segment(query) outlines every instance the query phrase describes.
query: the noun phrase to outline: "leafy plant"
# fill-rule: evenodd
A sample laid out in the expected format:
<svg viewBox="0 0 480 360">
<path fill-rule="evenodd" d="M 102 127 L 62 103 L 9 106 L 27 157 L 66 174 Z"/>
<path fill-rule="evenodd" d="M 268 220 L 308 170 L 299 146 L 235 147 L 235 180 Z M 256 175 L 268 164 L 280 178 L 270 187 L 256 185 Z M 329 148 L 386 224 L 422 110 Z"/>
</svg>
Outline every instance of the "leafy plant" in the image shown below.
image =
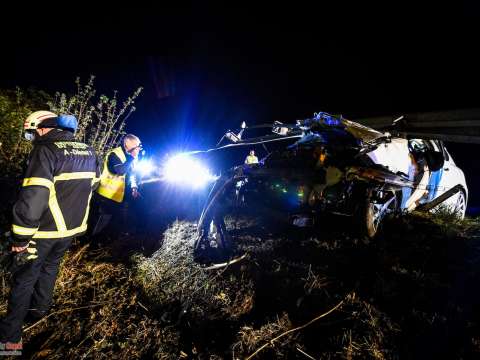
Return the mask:
<svg viewBox="0 0 480 360">
<path fill-rule="evenodd" d="M 15 176 L 19 174 L 22 168 L 27 156 L 31 149 L 31 143 L 25 140 L 23 136 L 23 124 L 26 117 L 32 112 L 46 107 L 50 97 L 47 93 L 33 89 L 28 89 L 24 91 L 17 87 L 15 90 L 0 90 L 0 166 L 4 176 Z"/>
<path fill-rule="evenodd" d="M 134 105 L 136 99 L 140 94 L 143 88 L 139 87 L 128 98 L 121 103 L 117 97 L 117 91 L 113 91 L 113 96 L 109 97 L 105 95 L 96 96 L 97 92 L 94 86 L 95 77 L 91 75 L 87 83 L 83 85 L 78 76 L 75 82 L 77 89 L 76 94 L 69 96 L 64 93 L 57 92 L 54 97 L 53 101 L 48 102 L 50 110 L 58 114 L 70 114 L 76 116 L 79 124 L 76 138 L 93 146 L 99 155 L 103 155 L 106 151 L 116 145 L 125 131 L 126 119 L 137 109 Z"/>
</svg>

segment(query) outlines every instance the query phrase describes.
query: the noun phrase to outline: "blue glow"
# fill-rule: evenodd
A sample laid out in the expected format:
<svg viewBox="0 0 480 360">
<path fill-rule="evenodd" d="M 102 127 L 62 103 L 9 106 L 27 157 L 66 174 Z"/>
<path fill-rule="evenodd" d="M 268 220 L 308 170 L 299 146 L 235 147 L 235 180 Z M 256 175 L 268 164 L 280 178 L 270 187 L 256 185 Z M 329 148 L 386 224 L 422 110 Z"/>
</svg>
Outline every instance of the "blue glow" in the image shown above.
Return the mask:
<svg viewBox="0 0 480 360">
<path fill-rule="evenodd" d="M 315 120 L 319 121 L 317 122 L 322 122 L 326 125 L 331 126 L 341 126 L 342 124 L 341 118 L 338 118 L 331 115 L 323 112 L 319 112 L 318 114 L 315 114 Z"/>
</svg>

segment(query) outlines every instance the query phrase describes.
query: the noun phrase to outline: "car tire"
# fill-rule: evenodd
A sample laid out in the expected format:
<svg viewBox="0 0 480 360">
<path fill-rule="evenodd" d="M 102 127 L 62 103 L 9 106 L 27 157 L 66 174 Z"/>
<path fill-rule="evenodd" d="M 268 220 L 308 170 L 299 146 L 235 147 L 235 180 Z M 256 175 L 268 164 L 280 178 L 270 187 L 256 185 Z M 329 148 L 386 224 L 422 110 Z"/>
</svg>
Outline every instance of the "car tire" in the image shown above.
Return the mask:
<svg viewBox="0 0 480 360">
<path fill-rule="evenodd" d="M 381 228 L 386 217 L 392 215 L 398 211 L 398 201 L 397 196 L 393 193 L 391 193 L 388 199 L 383 203 L 378 203 L 374 201 L 372 195 L 373 191 L 369 191 L 366 201 L 366 204 L 363 210 L 363 221 L 364 235 L 370 238 L 374 238 L 378 233 Z"/>
<path fill-rule="evenodd" d="M 465 217 L 467 205 L 466 196 L 463 190 L 458 192 L 458 196 L 456 202 L 454 206 L 454 211 L 456 214 L 460 219 L 464 219 Z"/>
</svg>

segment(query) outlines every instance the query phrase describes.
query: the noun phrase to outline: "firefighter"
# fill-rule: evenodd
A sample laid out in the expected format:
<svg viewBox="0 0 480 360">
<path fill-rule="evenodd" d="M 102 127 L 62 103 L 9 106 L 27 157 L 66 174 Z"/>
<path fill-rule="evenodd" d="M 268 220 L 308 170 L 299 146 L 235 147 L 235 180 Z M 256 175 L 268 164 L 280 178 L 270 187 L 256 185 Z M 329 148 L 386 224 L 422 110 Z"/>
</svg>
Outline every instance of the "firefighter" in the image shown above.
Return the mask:
<svg viewBox="0 0 480 360">
<path fill-rule="evenodd" d="M 255 154 L 255 151 L 252 149 L 249 154 L 246 158 L 245 160 L 245 164 L 250 165 L 254 164 L 258 164 L 258 158 Z"/>
<path fill-rule="evenodd" d="M 135 160 L 137 159 L 142 147 L 139 137 L 132 134 L 128 134 L 123 138 L 122 145 L 111 150 L 107 154 L 104 161 L 99 187 L 97 191 L 100 196 L 97 199 L 99 216 L 92 235 L 96 235 L 109 225 L 113 217 L 117 218 L 118 222 L 121 222 L 122 226 L 110 226 L 112 233 L 116 234 L 122 230 L 134 227 L 130 218 L 135 216 L 128 216 L 128 208 L 130 201 L 124 201 L 126 197 L 136 200 L 140 195 L 134 171 Z M 127 182 L 131 191 L 126 192 Z"/>
<path fill-rule="evenodd" d="M 78 127 L 76 117 L 69 115 L 57 115 L 48 111 L 37 111 L 28 116 L 24 124 L 25 136 L 33 144 L 19 197 L 14 205 L 12 231 L 13 241 L 12 252 L 27 251 L 32 254 L 36 251 L 36 257 L 14 271 L 12 275 L 12 282 L 7 313 L 0 323 L 0 342 L 21 343 L 22 325 L 27 315 L 33 320 L 39 319 L 46 315 L 52 303 L 52 295 L 60 262 L 65 252 L 69 247 L 74 237 L 84 234 L 87 228 L 87 221 L 91 196 L 100 175 L 95 151 L 89 146 L 74 139 L 74 133 Z"/>
</svg>

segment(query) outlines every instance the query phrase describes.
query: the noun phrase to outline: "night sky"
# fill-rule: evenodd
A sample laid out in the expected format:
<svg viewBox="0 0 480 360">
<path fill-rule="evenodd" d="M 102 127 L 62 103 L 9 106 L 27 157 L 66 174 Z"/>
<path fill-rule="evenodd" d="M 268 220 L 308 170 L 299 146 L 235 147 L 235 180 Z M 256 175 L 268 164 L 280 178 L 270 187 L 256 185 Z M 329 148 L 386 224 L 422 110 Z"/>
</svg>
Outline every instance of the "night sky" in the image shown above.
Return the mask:
<svg viewBox="0 0 480 360">
<path fill-rule="evenodd" d="M 137 103 L 137 110 L 129 120 L 128 130 L 140 136 L 147 147 L 158 153 L 179 148 L 197 149 L 213 146 L 227 128 L 236 127 L 244 120 L 249 124 L 300 119 L 319 111 L 341 114 L 350 119 L 376 115 L 400 115 L 405 112 L 446 110 L 479 107 L 480 72 L 478 7 L 469 4 L 455 9 L 443 9 L 440 16 L 434 11 L 419 14 L 415 9 L 390 9 L 383 15 L 362 15 L 355 11 L 330 15 L 320 11 L 292 10 L 284 6 L 281 19 L 270 9 L 254 15 L 249 10 L 217 9 L 206 12 L 198 8 L 148 8 L 130 9 L 122 16 L 92 17 L 86 9 L 73 21 L 56 21 L 36 29 L 13 29 L 7 25 L 2 25 L 10 34 L 3 47 L 9 50 L 0 72 L 0 87 L 5 88 L 34 86 L 52 93 L 56 91 L 73 92 L 76 75 L 86 80 L 90 74 L 96 75 L 98 91 L 109 95 L 116 89 L 125 97 L 138 86 L 144 86 L 144 91 Z M 455 160 L 473 175 L 479 171 L 470 154 L 479 150 L 477 145 L 455 146 L 453 150 Z"/>
</svg>

